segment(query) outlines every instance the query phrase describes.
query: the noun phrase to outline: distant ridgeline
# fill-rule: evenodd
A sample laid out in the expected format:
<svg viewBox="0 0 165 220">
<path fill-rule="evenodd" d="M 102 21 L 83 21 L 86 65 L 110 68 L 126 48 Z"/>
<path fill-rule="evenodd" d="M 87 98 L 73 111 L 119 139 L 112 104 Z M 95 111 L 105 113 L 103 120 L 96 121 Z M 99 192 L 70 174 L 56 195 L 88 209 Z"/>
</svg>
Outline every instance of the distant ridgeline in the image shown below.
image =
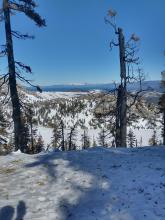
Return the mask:
<svg viewBox="0 0 165 220">
<path fill-rule="evenodd" d="M 111 83 L 106 83 L 108 84 L 92 84 L 72 85 L 61 85 L 43 86 L 41 87 L 43 91 L 50 92 L 86 92 L 94 90 L 109 91 L 115 89 L 115 84 Z M 164 92 L 164 90 L 161 86 L 161 81 L 144 81 L 142 84 L 142 89 L 144 90 L 148 89 L 151 91 L 162 92 L 160 93 Z M 134 91 L 138 91 L 139 89 L 139 84 L 137 81 L 136 83 L 128 84 L 128 90 L 133 92 Z M 29 89 L 29 87 L 26 89 L 30 90 L 35 91 L 35 89 L 31 87 Z"/>
<path fill-rule="evenodd" d="M 162 81 L 165 81 L 165 71 L 162 71 L 161 73 L 162 77 Z"/>
</svg>

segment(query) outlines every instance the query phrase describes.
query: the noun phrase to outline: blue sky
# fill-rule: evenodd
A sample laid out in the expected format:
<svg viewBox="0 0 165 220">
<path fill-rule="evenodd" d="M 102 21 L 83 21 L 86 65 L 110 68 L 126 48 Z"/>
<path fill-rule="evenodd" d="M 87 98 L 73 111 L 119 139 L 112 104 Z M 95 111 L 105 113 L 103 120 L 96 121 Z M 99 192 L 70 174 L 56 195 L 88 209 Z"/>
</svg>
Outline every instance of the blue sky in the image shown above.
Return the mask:
<svg viewBox="0 0 165 220">
<path fill-rule="evenodd" d="M 165 0 L 48 0 L 38 0 L 39 7 L 37 9 L 47 22 L 47 27 L 41 29 L 34 25 L 29 19 L 22 15 L 12 16 L 12 26 L 14 30 L 18 30 L 24 33 L 34 34 L 36 38 L 33 40 L 14 40 L 15 59 L 23 62 L 31 66 L 34 74 L 26 77 L 33 79 L 36 84 L 45 85 L 49 85 L 61 83 L 106 83 L 114 80 L 119 81 L 118 47 L 111 52 L 109 50 L 109 41 L 114 38 L 113 30 L 103 22 L 109 8 L 113 8 L 118 12 L 117 19 L 117 24 L 122 27 L 127 39 L 132 33 L 136 33 L 141 38 L 139 55 L 142 62 L 142 66 L 147 76 L 148 80 L 160 79 L 160 73 L 165 67 L 165 57 L 162 55 L 165 48 L 165 15 L 164 11 L 165 7 Z M 1 71 L 7 71 L 5 59 L 1 59 L 0 66 Z M 0 43 L 4 45 L 4 33 L 0 39 Z M 0 26 L 1 32 L 5 29 L 2 23 Z"/>
</svg>

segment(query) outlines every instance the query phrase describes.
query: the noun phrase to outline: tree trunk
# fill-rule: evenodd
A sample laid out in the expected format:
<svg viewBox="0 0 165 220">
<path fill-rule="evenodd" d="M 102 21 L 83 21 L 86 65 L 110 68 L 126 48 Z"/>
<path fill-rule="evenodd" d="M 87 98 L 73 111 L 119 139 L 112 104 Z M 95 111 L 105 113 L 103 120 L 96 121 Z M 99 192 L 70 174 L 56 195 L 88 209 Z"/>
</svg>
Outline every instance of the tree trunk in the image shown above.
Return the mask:
<svg viewBox="0 0 165 220">
<path fill-rule="evenodd" d="M 163 145 L 165 145 L 165 109 L 163 112 Z"/>
<path fill-rule="evenodd" d="M 103 127 L 103 147 L 105 147 L 105 132 Z"/>
<path fill-rule="evenodd" d="M 61 146 L 62 144 L 61 149 L 63 151 L 65 151 L 65 144 L 64 131 L 64 125 L 62 120 L 61 123 L 61 127 L 62 137 L 62 141 Z"/>
<path fill-rule="evenodd" d="M 31 149 L 34 155 L 35 151 L 34 153 L 35 150 L 34 149 L 34 144 L 33 131 L 33 125 L 32 118 L 30 118 L 30 131 L 31 145 Z"/>
<path fill-rule="evenodd" d="M 119 127 L 120 131 L 120 141 L 119 146 L 122 147 L 126 147 L 127 145 L 126 136 L 127 138 L 127 79 L 126 70 L 125 53 L 125 40 L 122 29 L 120 28 L 118 28 L 119 38 L 119 44 L 120 62 L 120 74 L 121 80 L 119 96 L 120 96 L 118 101 L 120 101 L 119 106 L 119 119 L 120 123 Z"/>
<path fill-rule="evenodd" d="M 69 151 L 72 150 L 72 137 L 73 129 L 72 127 L 69 135 L 69 144 L 68 149 Z"/>
<path fill-rule="evenodd" d="M 117 96 L 116 112 L 116 127 L 115 131 L 116 129 L 115 141 L 116 147 L 117 147 L 121 146 L 120 135 L 120 110 L 121 106 L 120 108 L 121 102 L 121 87 L 119 84 Z"/>
<path fill-rule="evenodd" d="M 83 149 L 85 149 L 86 145 L 85 147 L 86 143 L 86 134 L 84 129 L 83 140 Z"/>
<path fill-rule="evenodd" d="M 16 150 L 20 149 L 23 153 L 25 151 L 25 147 L 23 146 L 21 134 L 22 134 L 22 130 L 21 115 L 20 104 L 17 89 L 16 79 L 15 66 L 14 56 L 13 49 L 13 44 L 11 31 L 10 16 L 10 11 L 8 5 L 8 0 L 3 0 L 4 17 L 5 23 L 6 38 L 7 54 L 8 58 L 9 78 L 10 98 L 11 96 L 12 107 L 13 111 L 12 116 L 14 122 L 14 126 L 15 144 L 15 150 Z"/>
</svg>

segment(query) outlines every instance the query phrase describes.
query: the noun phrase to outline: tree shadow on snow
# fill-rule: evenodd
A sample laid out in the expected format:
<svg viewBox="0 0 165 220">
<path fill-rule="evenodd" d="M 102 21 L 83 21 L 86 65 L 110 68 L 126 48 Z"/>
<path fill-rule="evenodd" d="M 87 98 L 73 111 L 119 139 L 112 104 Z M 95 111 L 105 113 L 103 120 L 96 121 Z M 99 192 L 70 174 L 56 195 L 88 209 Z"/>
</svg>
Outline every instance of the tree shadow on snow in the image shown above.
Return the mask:
<svg viewBox="0 0 165 220">
<path fill-rule="evenodd" d="M 47 174 L 51 177 L 52 183 L 58 181 L 58 177 L 62 178 L 59 174 L 59 164 L 63 161 L 66 167 L 66 173 L 61 174 L 65 176 L 64 180 L 66 185 L 71 188 L 71 194 L 63 193 L 62 195 L 59 204 L 58 212 L 61 220 L 109 220 L 112 218 L 108 215 L 111 213 L 115 215 L 115 212 L 118 216 L 119 220 L 122 215 L 122 220 L 126 220 L 133 219 L 130 215 L 125 212 L 124 205 L 122 210 L 116 210 L 116 204 L 120 203 L 120 199 L 114 193 L 116 189 L 115 188 L 116 183 L 111 182 L 109 179 L 111 176 L 111 167 L 115 162 L 115 169 L 119 169 L 121 161 L 119 161 L 119 157 L 114 155 L 113 162 L 111 162 L 109 154 L 104 152 L 103 153 L 99 153 L 98 160 L 96 158 L 96 154 L 93 154 L 93 152 L 88 152 L 84 151 L 79 153 L 80 152 L 74 152 L 55 153 L 47 154 L 43 154 L 36 157 L 37 160 L 35 162 L 25 165 L 25 167 L 29 167 L 44 166 Z M 73 172 L 73 176 L 71 176 L 69 180 L 67 174 L 70 170 Z M 78 177 L 79 173 L 81 176 L 81 184 L 79 181 Z M 86 176 L 90 176 L 88 180 L 85 180 Z M 57 197 L 54 193 L 53 197 Z M 108 161 L 105 164 L 105 160 Z M 65 190 L 63 187 L 61 190 Z M 119 181 L 121 181 L 120 178 L 119 176 Z"/>
<path fill-rule="evenodd" d="M 6 207 L 2 207 L 0 210 L 0 220 L 13 220 L 14 217 L 15 211 L 14 207 L 10 206 L 4 206 Z M 26 213 L 26 205 L 24 201 L 19 201 L 19 202 L 16 208 L 16 218 L 14 220 L 23 220 Z"/>
</svg>

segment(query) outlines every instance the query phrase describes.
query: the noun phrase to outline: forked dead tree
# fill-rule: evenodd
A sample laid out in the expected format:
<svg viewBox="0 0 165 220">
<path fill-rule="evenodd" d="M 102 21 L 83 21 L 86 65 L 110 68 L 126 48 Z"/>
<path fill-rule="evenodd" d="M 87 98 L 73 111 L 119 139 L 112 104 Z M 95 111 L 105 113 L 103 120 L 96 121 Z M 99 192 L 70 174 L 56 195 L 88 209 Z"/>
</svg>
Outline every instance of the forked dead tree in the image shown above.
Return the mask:
<svg viewBox="0 0 165 220">
<path fill-rule="evenodd" d="M 136 78 L 134 73 L 133 64 L 139 64 L 139 59 L 136 55 L 138 50 L 137 51 L 137 47 L 136 43 L 140 40 L 139 39 L 134 33 L 131 37 L 126 43 L 124 34 L 122 28 L 118 27 L 117 26 L 115 20 L 116 15 L 117 15 L 116 11 L 110 9 L 108 12 L 108 18 L 105 18 L 105 22 L 110 25 L 113 29 L 117 37 L 116 42 L 113 39 L 110 43 L 110 48 L 111 50 L 113 46 L 115 46 L 119 48 L 120 70 L 120 83 L 117 89 L 117 93 L 116 112 L 116 136 L 115 138 L 117 147 L 126 147 L 127 145 L 127 112 L 128 108 L 127 101 L 128 94 L 127 93 L 127 84 L 132 81 L 138 79 Z"/>
</svg>

